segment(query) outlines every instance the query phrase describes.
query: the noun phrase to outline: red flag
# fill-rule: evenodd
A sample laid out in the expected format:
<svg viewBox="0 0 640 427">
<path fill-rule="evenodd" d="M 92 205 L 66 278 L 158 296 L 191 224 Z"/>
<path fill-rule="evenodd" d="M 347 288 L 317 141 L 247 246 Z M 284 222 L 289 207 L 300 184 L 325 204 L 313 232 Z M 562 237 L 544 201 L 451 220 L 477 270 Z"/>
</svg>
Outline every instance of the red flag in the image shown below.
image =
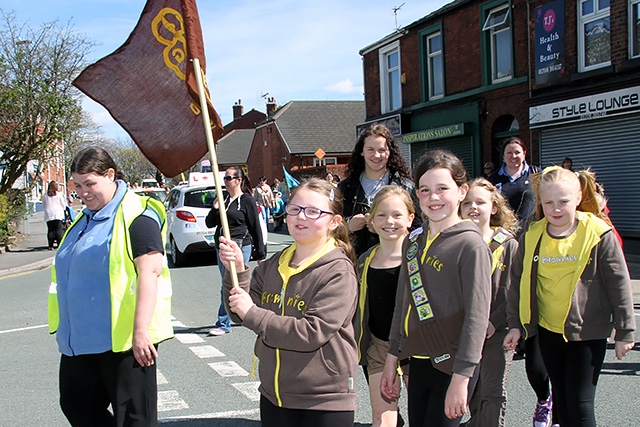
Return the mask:
<svg viewBox="0 0 640 427">
<path fill-rule="evenodd" d="M 88 96 L 105 107 L 113 117 L 129 134 L 143 153 L 165 176 L 173 177 L 188 169 L 208 152 L 203 125 L 193 65 L 190 59 L 199 58 L 203 74 L 206 69 L 202 33 L 195 0 L 148 0 L 137 25 L 127 40 L 117 51 L 87 67 L 72 83 Z M 212 130 L 216 142 L 223 130 L 221 120 L 212 105 L 208 89 L 205 87 Z"/>
</svg>

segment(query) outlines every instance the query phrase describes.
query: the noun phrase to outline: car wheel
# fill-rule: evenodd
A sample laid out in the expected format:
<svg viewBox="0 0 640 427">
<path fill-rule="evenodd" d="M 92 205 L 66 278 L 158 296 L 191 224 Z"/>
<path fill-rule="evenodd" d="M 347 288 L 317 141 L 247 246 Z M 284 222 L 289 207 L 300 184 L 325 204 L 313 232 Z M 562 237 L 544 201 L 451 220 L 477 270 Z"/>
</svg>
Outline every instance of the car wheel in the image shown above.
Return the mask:
<svg viewBox="0 0 640 427">
<path fill-rule="evenodd" d="M 170 239 L 171 255 L 170 259 L 175 267 L 180 267 L 184 265 L 186 260 L 186 257 L 184 253 L 180 252 L 176 245 L 175 241 L 172 236 Z"/>
</svg>

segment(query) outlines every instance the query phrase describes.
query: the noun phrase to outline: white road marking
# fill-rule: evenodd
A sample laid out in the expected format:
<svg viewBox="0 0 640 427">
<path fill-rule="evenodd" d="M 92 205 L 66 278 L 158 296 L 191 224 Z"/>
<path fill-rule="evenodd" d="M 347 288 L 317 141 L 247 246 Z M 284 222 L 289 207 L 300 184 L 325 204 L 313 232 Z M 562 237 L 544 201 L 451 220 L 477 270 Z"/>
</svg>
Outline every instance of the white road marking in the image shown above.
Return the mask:
<svg viewBox="0 0 640 427">
<path fill-rule="evenodd" d="M 192 344 L 204 342 L 204 339 L 198 335 L 193 333 L 177 333 L 179 334 L 175 334 L 175 338 L 179 341 L 184 344 Z"/>
<path fill-rule="evenodd" d="M 189 347 L 194 354 L 200 358 L 224 357 L 226 355 L 214 347 L 210 345 L 206 345 L 204 346 L 197 346 Z"/>
<path fill-rule="evenodd" d="M 246 397 L 250 400 L 256 402 L 260 401 L 260 394 L 258 388 L 261 383 L 257 381 L 248 382 L 232 384 L 232 386 L 242 393 Z"/>
<path fill-rule="evenodd" d="M 46 328 L 49 326 L 46 324 L 42 325 L 40 325 L 27 327 L 12 329 L 8 330 L 0 331 L 0 334 L 15 332 L 17 332 L 29 330 L 42 328 Z"/>
<path fill-rule="evenodd" d="M 158 370 L 156 370 L 157 380 L 157 384 L 159 385 L 163 384 L 168 384 L 168 382 L 162 373 Z"/>
<path fill-rule="evenodd" d="M 168 411 L 173 410 L 184 409 L 189 408 L 185 401 L 180 398 L 178 392 L 174 390 L 168 391 L 158 391 L 158 411 Z"/>
<path fill-rule="evenodd" d="M 213 369 L 221 376 L 225 377 L 240 376 L 247 376 L 250 374 L 246 371 L 235 362 L 233 361 L 227 361 L 223 362 L 209 363 L 208 365 Z"/>
<path fill-rule="evenodd" d="M 180 421 L 184 421 L 198 419 L 226 418 L 236 418 L 259 415 L 260 411 L 258 408 L 255 409 L 239 411 L 231 411 L 214 413 L 202 414 L 179 417 L 170 417 L 164 418 L 159 420 L 159 423 L 166 423 Z"/>
<path fill-rule="evenodd" d="M 171 323 L 174 330 L 175 331 L 180 331 L 188 329 L 183 323 L 177 320 L 173 320 Z"/>
</svg>

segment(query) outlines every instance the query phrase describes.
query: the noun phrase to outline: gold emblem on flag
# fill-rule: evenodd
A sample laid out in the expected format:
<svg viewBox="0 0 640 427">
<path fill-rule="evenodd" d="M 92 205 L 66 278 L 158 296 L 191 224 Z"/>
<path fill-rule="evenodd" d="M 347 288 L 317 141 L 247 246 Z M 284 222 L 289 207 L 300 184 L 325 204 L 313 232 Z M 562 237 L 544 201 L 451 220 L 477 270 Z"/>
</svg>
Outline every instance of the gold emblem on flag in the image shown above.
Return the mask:
<svg viewBox="0 0 640 427">
<path fill-rule="evenodd" d="M 186 69 L 187 49 L 185 35 L 185 30 L 183 17 L 177 10 L 170 8 L 162 8 L 152 22 L 152 31 L 157 41 L 166 46 L 163 52 L 163 58 L 166 65 L 182 80 L 186 80 L 186 74 L 184 69 Z M 169 35 L 173 36 L 170 38 L 166 37 Z"/>
</svg>

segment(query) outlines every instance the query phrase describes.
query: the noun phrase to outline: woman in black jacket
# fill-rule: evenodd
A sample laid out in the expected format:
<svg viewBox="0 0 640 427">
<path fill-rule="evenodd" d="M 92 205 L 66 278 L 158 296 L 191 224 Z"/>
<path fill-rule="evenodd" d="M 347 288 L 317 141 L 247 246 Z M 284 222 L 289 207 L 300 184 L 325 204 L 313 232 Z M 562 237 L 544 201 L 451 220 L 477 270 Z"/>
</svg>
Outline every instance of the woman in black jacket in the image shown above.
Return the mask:
<svg viewBox="0 0 640 427">
<path fill-rule="evenodd" d="M 422 222 L 419 204 L 415 192 L 410 170 L 400 152 L 393 136 L 389 129 L 385 125 L 376 124 L 364 131 L 358 139 L 353 151 L 346 173 L 346 178 L 341 181 L 338 186 L 344 196 L 344 208 L 343 215 L 346 220 L 356 252 L 358 256 L 379 242 L 378 236 L 369 229 L 368 223 L 370 206 L 373 199 L 379 190 L 386 185 L 393 184 L 401 186 L 411 194 L 416 210 L 416 215 L 411 229 L 417 228 Z"/>
<path fill-rule="evenodd" d="M 226 189 L 228 193 L 224 201 L 229 225 L 230 237 L 241 247 L 244 257 L 244 262 L 248 263 L 254 251 L 255 257 L 260 262 L 266 258 L 266 252 L 261 229 L 259 216 L 255 199 L 250 195 L 251 189 L 246 176 L 240 167 L 231 167 L 226 170 L 224 178 Z M 225 309 L 221 287 L 221 302 L 218 312 L 218 319 L 213 329 L 209 330 L 209 335 L 218 336 L 231 332 L 230 319 Z M 217 198 L 205 220 L 207 227 L 217 226 L 215 234 L 216 247 L 220 246 L 218 241 L 222 231 Z M 218 255 L 218 265 L 222 279 L 225 277 L 226 270 Z"/>
</svg>

